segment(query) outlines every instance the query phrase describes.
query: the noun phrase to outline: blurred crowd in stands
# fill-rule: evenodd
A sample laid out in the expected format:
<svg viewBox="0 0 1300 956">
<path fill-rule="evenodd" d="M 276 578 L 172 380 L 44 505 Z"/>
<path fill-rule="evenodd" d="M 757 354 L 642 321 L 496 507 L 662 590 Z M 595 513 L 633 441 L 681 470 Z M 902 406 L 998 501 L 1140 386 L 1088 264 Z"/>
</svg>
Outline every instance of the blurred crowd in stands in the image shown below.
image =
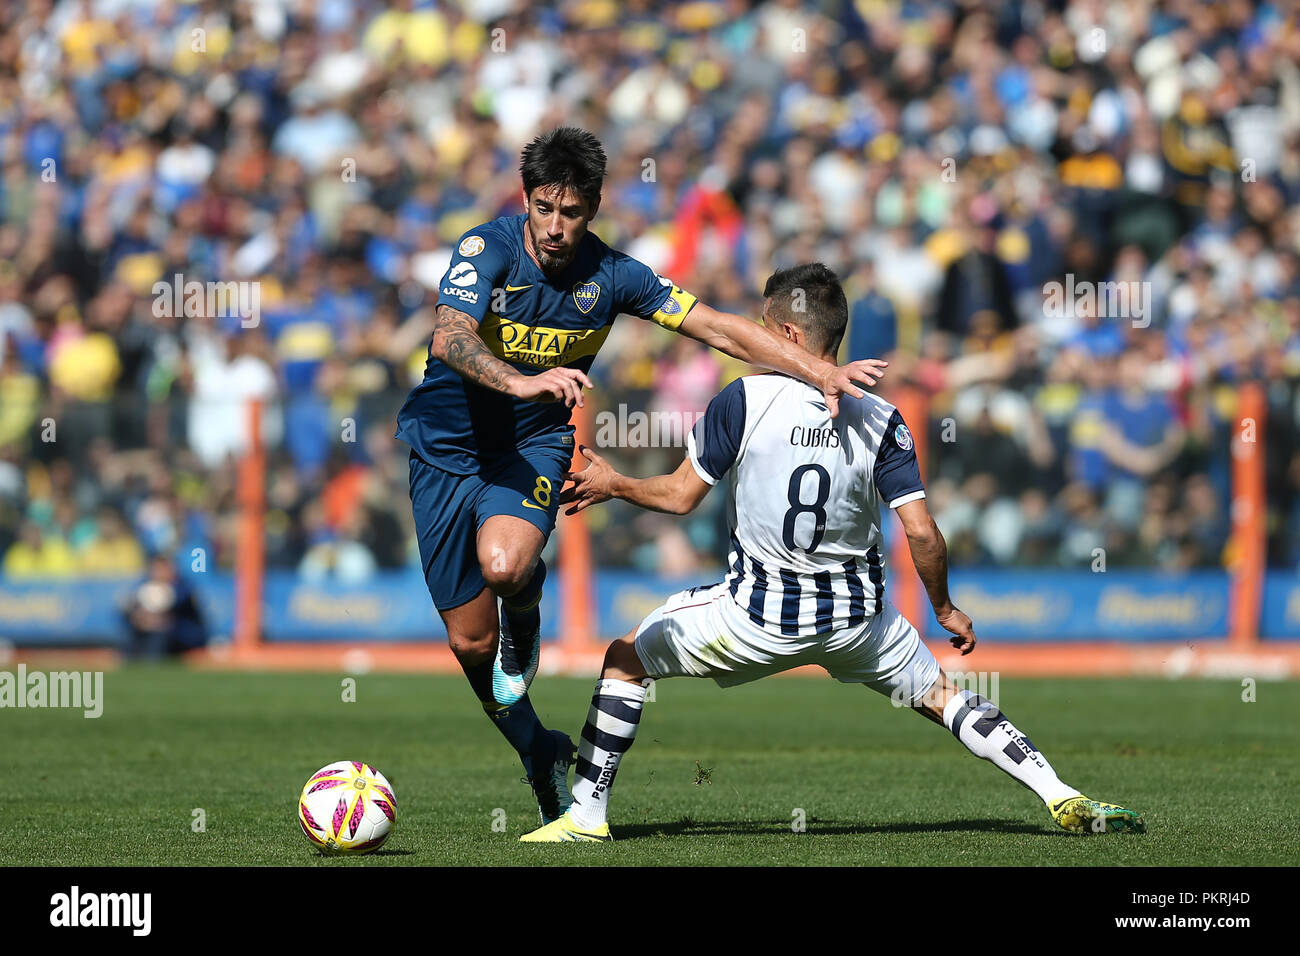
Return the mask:
<svg viewBox="0 0 1300 956">
<path fill-rule="evenodd" d="M 1087 567 L 1105 547 L 1108 567 L 1211 568 L 1228 564 L 1230 440 L 1242 383 L 1266 388 L 1270 562 L 1294 567 L 1300 560 L 1300 16 L 1295 2 L 1168 0 L 899 0 L 649 3 L 392 0 L 13 0 L 0 14 L 0 571 L 7 577 L 143 574 L 153 554 L 228 569 L 235 559 L 239 457 L 249 444 L 248 399 L 266 403 L 268 564 L 320 580 L 356 580 L 415 561 L 404 446 L 392 439 L 397 407 L 424 370 L 431 308 L 455 238 L 480 221 L 519 211 L 518 148 L 540 129 L 579 124 L 601 137 L 611 161 L 595 232 L 716 307 L 757 317 L 763 281 L 773 269 L 819 259 L 844 277 L 853 315 L 842 358 L 889 357 L 889 388 L 911 385 L 928 397 L 928 494 L 956 565 Z M 697 411 L 743 367 L 684 338 L 624 317 L 596 362 L 595 410 Z M 723 495 L 686 521 L 607 506 L 590 512 L 600 565 L 688 573 L 720 564 Z M 181 281 L 256 283 L 259 318 L 159 306 Z M 1131 282 L 1142 294 L 1118 314 L 1070 294 L 1062 308 L 1044 289 Z M 682 448 L 604 449 L 618 465 L 641 475 L 676 466 Z"/>
</svg>

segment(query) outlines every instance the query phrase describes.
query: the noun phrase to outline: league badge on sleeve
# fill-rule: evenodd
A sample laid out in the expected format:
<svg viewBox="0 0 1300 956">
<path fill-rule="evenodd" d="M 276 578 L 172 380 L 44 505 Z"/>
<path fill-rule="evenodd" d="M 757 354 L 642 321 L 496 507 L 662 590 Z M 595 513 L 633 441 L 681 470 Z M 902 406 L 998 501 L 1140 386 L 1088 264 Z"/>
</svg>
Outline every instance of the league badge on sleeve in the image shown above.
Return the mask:
<svg viewBox="0 0 1300 956">
<path fill-rule="evenodd" d="M 900 449 L 907 452 L 913 448 L 914 442 L 911 433 L 905 424 L 900 424 L 896 427 L 895 434 L 895 440 Z"/>
<path fill-rule="evenodd" d="M 472 257 L 481 253 L 485 247 L 485 242 L 479 235 L 471 235 L 464 238 L 459 245 L 458 252 L 462 257 Z"/>
</svg>

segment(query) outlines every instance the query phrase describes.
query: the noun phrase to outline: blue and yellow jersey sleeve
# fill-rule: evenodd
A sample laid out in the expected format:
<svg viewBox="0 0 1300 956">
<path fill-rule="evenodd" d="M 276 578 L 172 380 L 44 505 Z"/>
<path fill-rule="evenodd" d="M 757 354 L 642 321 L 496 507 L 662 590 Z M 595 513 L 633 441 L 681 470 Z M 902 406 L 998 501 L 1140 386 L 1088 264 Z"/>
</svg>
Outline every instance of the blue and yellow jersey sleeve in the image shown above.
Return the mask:
<svg viewBox="0 0 1300 956">
<path fill-rule="evenodd" d="M 454 308 L 481 322 L 490 310 L 493 290 L 507 277 L 515 252 L 491 224 L 484 224 L 464 234 L 458 243 L 447 271 L 440 282 L 438 304 Z"/>
<path fill-rule="evenodd" d="M 620 256 L 614 264 L 615 278 L 620 297 L 619 310 L 646 319 L 671 330 L 676 330 L 697 301 L 696 297 L 676 286 L 669 280 L 659 276 L 646 265 L 628 256 Z"/>
</svg>

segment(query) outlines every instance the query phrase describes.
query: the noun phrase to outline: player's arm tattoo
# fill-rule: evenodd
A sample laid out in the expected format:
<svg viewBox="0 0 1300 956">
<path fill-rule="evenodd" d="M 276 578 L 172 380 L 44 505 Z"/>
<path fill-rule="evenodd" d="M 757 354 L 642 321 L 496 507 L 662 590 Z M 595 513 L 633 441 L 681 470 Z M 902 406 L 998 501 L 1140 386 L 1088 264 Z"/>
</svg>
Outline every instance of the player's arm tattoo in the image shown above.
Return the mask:
<svg viewBox="0 0 1300 956">
<path fill-rule="evenodd" d="M 518 373 L 490 352 L 477 332 L 477 324 L 469 315 L 445 305 L 439 305 L 435 313 L 431 346 L 431 354 L 471 382 L 508 394 Z"/>
</svg>

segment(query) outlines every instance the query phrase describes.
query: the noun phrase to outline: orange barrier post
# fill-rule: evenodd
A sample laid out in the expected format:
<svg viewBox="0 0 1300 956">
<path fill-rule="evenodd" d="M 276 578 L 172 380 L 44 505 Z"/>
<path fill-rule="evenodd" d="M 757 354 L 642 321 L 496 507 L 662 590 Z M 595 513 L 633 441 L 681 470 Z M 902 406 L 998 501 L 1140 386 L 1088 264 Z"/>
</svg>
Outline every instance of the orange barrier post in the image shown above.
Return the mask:
<svg viewBox="0 0 1300 956">
<path fill-rule="evenodd" d="M 263 447 L 261 429 L 262 409 L 260 400 L 251 400 L 247 408 L 249 435 L 249 445 L 238 466 L 237 481 L 240 512 L 235 559 L 235 626 L 233 641 L 235 652 L 242 655 L 254 651 L 260 643 L 262 632 L 262 591 L 264 568 L 265 451 Z"/>
<path fill-rule="evenodd" d="M 929 605 L 914 567 L 906 537 L 899 523 L 893 525 L 889 561 L 891 567 L 888 577 L 888 588 L 893 593 L 895 606 L 919 631 L 924 632 L 929 614 Z M 920 389 L 907 384 L 891 392 L 888 399 L 895 405 L 911 432 L 923 482 L 926 474 L 929 402 L 926 394 Z M 882 514 L 882 524 L 888 516 Z"/>
<path fill-rule="evenodd" d="M 1262 387 L 1256 383 L 1246 383 L 1239 391 L 1238 411 L 1232 443 L 1232 486 L 1230 515 L 1232 526 L 1230 551 L 1232 558 L 1229 613 L 1230 644 L 1234 649 L 1250 650 L 1258 644 L 1260 614 L 1267 557 L 1265 517 L 1266 507 L 1264 429 L 1267 413 L 1267 401 Z"/>
<path fill-rule="evenodd" d="M 565 650 L 580 653 L 590 650 L 595 641 L 594 576 L 590 533 L 585 513 L 564 517 L 558 544 L 558 561 L 562 584 L 560 613 L 561 643 Z M 593 446 L 593 426 L 591 404 L 574 408 L 573 420 L 575 427 L 573 458 L 570 471 L 581 471 L 588 463 L 579 450 L 580 445 Z M 560 494 L 558 487 L 553 493 Z"/>
</svg>

